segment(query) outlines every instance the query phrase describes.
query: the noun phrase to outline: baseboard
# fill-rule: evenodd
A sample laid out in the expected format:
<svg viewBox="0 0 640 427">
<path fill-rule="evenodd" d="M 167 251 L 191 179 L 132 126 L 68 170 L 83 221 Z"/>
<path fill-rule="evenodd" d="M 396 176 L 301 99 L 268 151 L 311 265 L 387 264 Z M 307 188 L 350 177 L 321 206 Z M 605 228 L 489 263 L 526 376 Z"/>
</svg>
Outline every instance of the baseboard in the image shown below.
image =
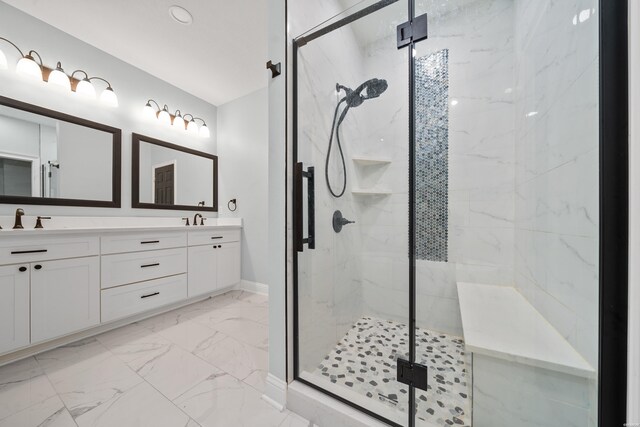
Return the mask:
<svg viewBox="0 0 640 427">
<path fill-rule="evenodd" d="M 287 386 L 286 382 L 280 379 L 269 373 L 267 376 L 265 383 L 265 392 L 262 397 L 265 401 L 273 406 L 280 411 L 284 410 L 286 406 L 286 394 Z"/>
<path fill-rule="evenodd" d="M 237 289 L 242 290 L 259 294 L 264 295 L 269 295 L 269 290 L 268 285 L 258 282 L 249 281 L 243 279 L 234 287 Z"/>
</svg>

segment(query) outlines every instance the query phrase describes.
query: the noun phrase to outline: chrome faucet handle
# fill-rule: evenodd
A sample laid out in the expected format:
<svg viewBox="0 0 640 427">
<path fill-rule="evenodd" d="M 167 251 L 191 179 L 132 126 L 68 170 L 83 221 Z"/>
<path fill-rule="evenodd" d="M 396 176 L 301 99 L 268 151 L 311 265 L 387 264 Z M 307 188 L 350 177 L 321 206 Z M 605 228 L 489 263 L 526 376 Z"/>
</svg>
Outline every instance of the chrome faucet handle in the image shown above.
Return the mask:
<svg viewBox="0 0 640 427">
<path fill-rule="evenodd" d="M 42 229 L 44 228 L 41 220 L 47 220 L 52 218 L 49 216 L 38 216 L 37 219 L 35 227 L 35 229 Z"/>
<path fill-rule="evenodd" d="M 189 220 L 189 218 L 187 217 L 183 217 L 182 220 L 186 220 L 186 222 L 185 226 L 189 226 L 190 225 Z"/>
</svg>

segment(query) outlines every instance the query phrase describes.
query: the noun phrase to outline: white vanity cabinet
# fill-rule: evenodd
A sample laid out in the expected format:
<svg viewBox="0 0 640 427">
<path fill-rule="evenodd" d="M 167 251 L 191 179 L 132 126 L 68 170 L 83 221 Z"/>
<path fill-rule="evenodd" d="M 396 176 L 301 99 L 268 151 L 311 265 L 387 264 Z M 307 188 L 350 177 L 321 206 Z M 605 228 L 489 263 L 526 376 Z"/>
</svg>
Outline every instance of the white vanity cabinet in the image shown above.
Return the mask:
<svg viewBox="0 0 640 427">
<path fill-rule="evenodd" d="M 0 363 L 16 351 L 37 344 L 46 345 L 53 340 L 62 339 L 72 341 L 81 330 L 84 336 L 103 331 L 110 322 L 139 318 L 147 313 L 158 313 L 164 309 L 205 298 L 209 295 L 229 289 L 240 282 L 241 272 L 240 226 L 204 227 L 186 227 L 137 227 L 72 230 L 0 230 Z"/>
<path fill-rule="evenodd" d="M 225 230 L 216 232 L 204 231 L 190 231 L 188 239 L 189 243 L 188 254 L 188 273 L 189 277 L 188 290 L 189 297 L 210 293 L 220 289 L 228 288 L 240 282 L 241 278 L 241 267 L 240 230 Z"/>
<path fill-rule="evenodd" d="M 0 354 L 28 345 L 30 341 L 29 324 L 30 272 L 28 264 L 24 265 L 12 265 L 0 267 Z"/>
<path fill-rule="evenodd" d="M 90 235 L 39 235 L 25 230 L 24 235 L 15 234 L 0 239 L 0 268 L 0 354 L 29 345 L 55 338 L 98 325 L 100 320 L 100 284 L 99 237 Z"/>
<path fill-rule="evenodd" d="M 61 336 L 97 325 L 100 321 L 100 262 L 98 256 L 31 263 L 31 342 L 36 343 Z"/>
</svg>

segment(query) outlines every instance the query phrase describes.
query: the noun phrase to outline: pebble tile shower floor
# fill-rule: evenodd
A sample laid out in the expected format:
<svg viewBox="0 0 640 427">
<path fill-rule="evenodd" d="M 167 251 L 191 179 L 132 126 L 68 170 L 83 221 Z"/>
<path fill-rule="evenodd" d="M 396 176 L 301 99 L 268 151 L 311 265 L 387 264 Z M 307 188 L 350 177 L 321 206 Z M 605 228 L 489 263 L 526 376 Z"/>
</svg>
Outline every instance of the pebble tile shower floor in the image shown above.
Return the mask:
<svg viewBox="0 0 640 427">
<path fill-rule="evenodd" d="M 325 376 L 332 382 L 406 413 L 408 409 L 408 387 L 396 381 L 396 360 L 398 356 L 408 359 L 408 327 L 402 323 L 368 317 L 363 317 L 352 327 L 338 344 L 324 359 L 314 374 Z M 471 426 L 471 381 L 470 362 L 464 350 L 463 338 L 419 328 L 416 328 L 416 360 L 430 367 L 429 385 L 427 391 L 416 389 L 417 409 L 416 419 L 418 425 L 431 426 Z"/>
</svg>

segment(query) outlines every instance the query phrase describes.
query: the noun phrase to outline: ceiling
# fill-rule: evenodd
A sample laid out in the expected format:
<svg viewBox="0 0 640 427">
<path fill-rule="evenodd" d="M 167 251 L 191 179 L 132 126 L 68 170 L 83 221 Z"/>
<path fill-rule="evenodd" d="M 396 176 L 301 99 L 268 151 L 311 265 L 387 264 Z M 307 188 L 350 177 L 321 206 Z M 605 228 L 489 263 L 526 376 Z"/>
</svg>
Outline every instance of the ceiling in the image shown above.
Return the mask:
<svg viewBox="0 0 640 427">
<path fill-rule="evenodd" d="M 264 65 L 267 59 L 267 0 L 2 0 L 7 3 L 55 27 L 214 105 L 220 105 L 266 86 L 268 74 Z M 186 26 L 178 23 L 171 18 L 168 8 L 173 5 L 178 5 L 188 10 L 193 16 L 193 24 Z"/>
</svg>

